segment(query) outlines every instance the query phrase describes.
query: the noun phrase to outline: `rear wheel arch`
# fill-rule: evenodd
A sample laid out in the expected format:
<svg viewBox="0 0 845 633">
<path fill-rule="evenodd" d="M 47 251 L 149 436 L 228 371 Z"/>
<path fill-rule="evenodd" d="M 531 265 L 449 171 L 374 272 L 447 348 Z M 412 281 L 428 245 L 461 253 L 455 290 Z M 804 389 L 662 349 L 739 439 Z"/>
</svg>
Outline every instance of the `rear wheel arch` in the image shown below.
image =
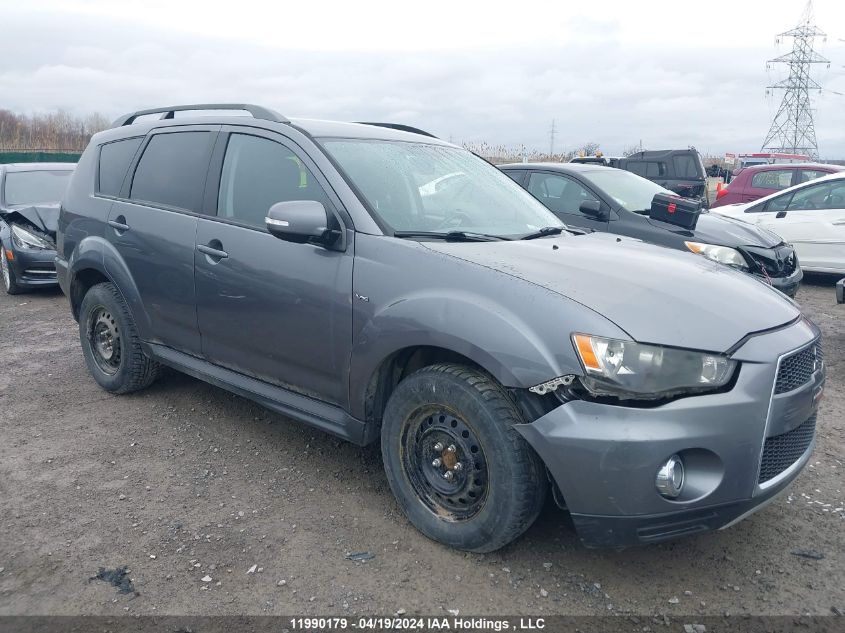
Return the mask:
<svg viewBox="0 0 845 633">
<path fill-rule="evenodd" d="M 113 281 L 104 273 L 96 268 L 84 268 L 74 273 L 70 286 L 69 294 L 69 298 L 74 319 L 79 320 L 79 311 L 83 300 L 88 291 L 94 286 L 100 283 L 105 283 Z"/>
</svg>

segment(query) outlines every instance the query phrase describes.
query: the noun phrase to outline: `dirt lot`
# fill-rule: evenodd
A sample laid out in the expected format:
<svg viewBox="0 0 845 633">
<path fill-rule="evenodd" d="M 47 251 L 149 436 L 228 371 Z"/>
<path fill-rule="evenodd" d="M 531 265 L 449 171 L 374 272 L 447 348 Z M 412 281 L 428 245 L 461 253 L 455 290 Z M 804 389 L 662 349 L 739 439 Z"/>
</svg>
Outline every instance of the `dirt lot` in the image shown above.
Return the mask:
<svg viewBox="0 0 845 633">
<path fill-rule="evenodd" d="M 586 550 L 580 544 L 566 515 L 550 502 L 534 527 L 516 543 L 494 554 L 474 555 L 452 551 L 425 539 L 406 522 L 389 492 L 376 448 L 361 449 L 299 425 L 226 392 L 172 371 L 146 392 L 117 398 L 100 390 L 86 372 L 67 302 L 58 291 L 0 299 L 0 420 L 0 614 L 393 614 L 403 608 L 408 614 L 444 615 L 457 608 L 462 615 L 477 614 L 830 614 L 832 609 L 845 610 L 845 504 L 843 489 L 843 431 L 845 410 L 845 306 L 836 307 L 832 279 L 816 277 L 801 289 L 798 301 L 825 332 L 828 374 L 815 457 L 785 498 L 729 530 L 661 545 L 616 552 Z M 120 593 L 108 583 L 89 579 L 101 569 L 126 565 L 136 593 Z M 818 561 L 791 554 L 798 547 L 823 553 Z M 363 563 L 345 559 L 349 552 L 369 552 L 375 557 Z"/>
</svg>

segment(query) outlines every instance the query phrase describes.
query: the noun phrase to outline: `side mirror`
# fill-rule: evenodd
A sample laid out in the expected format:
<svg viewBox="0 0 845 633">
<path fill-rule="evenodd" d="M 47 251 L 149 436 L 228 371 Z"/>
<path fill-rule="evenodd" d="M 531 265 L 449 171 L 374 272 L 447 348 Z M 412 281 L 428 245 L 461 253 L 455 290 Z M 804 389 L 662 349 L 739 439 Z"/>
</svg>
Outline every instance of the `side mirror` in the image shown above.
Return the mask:
<svg viewBox="0 0 845 633">
<path fill-rule="evenodd" d="M 305 243 L 311 241 L 327 245 L 333 233 L 328 229 L 328 215 L 324 207 L 320 202 L 311 200 L 304 201 L 287 201 L 274 204 L 267 213 L 265 220 L 267 230 L 276 237 L 283 240 L 296 243 Z"/>
<path fill-rule="evenodd" d="M 777 211 L 775 218 L 779 219 L 784 218 L 786 217 L 787 213 L 786 211 L 779 211 L 778 213 Z"/>
<path fill-rule="evenodd" d="M 579 207 L 579 210 L 582 214 L 597 220 L 604 220 L 608 219 L 608 215 L 603 211 L 601 202 L 594 200 L 587 200 L 582 202 Z"/>
</svg>

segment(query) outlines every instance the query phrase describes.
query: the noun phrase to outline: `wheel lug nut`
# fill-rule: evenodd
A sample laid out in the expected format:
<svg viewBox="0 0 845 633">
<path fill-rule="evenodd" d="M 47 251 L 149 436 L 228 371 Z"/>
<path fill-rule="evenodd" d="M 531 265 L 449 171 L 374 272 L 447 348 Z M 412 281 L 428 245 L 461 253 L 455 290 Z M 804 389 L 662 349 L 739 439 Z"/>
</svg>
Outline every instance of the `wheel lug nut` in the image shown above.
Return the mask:
<svg viewBox="0 0 845 633">
<path fill-rule="evenodd" d="M 435 458 L 432 462 L 432 466 L 436 468 L 441 466 L 442 462 L 443 461 L 439 458 Z"/>
<path fill-rule="evenodd" d="M 448 471 L 443 474 L 444 479 L 451 481 L 453 479 L 454 475 L 451 471 Z"/>
<path fill-rule="evenodd" d="M 454 453 L 456 452 L 456 448 L 454 444 L 450 445 L 449 445 L 447 449 L 448 452 Z"/>
<path fill-rule="evenodd" d="M 457 462 L 454 467 L 453 470 L 457 471 L 461 471 L 463 468 L 463 466 L 461 462 Z"/>
<path fill-rule="evenodd" d="M 434 450 L 437 451 L 442 451 L 444 447 L 443 443 L 441 442 L 437 442 L 434 446 Z"/>
</svg>

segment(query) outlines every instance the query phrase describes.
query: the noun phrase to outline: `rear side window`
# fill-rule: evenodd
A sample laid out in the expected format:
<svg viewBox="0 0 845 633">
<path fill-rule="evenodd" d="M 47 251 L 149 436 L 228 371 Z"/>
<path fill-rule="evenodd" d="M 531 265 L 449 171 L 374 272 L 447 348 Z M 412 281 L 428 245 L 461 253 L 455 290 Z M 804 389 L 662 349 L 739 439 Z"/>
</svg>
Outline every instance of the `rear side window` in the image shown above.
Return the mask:
<svg viewBox="0 0 845 633">
<path fill-rule="evenodd" d="M 313 175 L 292 151 L 276 141 L 244 134 L 232 134 L 228 143 L 222 170 L 218 199 L 218 217 L 226 218 L 258 228 L 265 228 L 265 218 L 271 206 L 279 202 L 299 200 L 317 200 L 329 211 L 330 205 L 327 196 Z"/>
<path fill-rule="evenodd" d="M 135 154 L 144 137 L 137 137 L 114 142 L 103 145 L 100 150 L 98 192 L 105 195 L 118 196 L 120 192 L 126 173 Z"/>
<path fill-rule="evenodd" d="M 799 183 L 798 184 L 810 181 L 828 175 L 828 172 L 821 171 L 817 170 L 805 170 L 800 171 Z"/>
<path fill-rule="evenodd" d="M 672 157 L 675 171 L 675 177 L 689 179 L 697 179 L 702 177 L 698 170 L 697 161 L 695 157 L 686 153 L 685 155 L 677 155 Z"/>
<path fill-rule="evenodd" d="M 793 170 L 767 170 L 756 173 L 752 177 L 751 186 L 754 188 L 759 188 L 776 190 L 785 189 L 791 185 Z"/>
<path fill-rule="evenodd" d="M 196 212 L 200 211 L 203 192 L 208 167 L 211 135 L 209 131 L 162 133 L 153 136 L 147 146 L 136 169 L 132 183 L 130 198 L 134 200 L 147 201 Z"/>
<path fill-rule="evenodd" d="M 664 176 L 666 175 L 666 164 L 662 162 L 652 161 L 635 161 L 628 163 L 627 170 L 646 178 L 652 178 Z"/>
</svg>

